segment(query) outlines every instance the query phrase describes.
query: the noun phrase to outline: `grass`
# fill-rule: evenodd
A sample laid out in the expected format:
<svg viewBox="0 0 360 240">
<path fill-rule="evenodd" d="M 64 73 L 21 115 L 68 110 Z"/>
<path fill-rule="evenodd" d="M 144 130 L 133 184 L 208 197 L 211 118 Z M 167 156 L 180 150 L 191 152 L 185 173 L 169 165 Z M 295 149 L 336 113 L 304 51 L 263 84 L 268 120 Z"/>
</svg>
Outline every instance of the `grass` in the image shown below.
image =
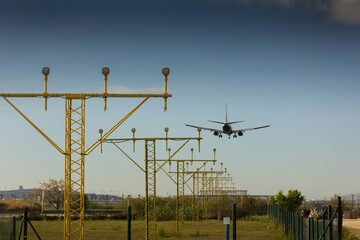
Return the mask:
<svg viewBox="0 0 360 240">
<path fill-rule="evenodd" d="M 157 239 L 183 239 L 198 240 L 207 239 L 212 240 L 225 238 L 226 228 L 222 220 L 208 220 L 199 222 L 185 221 L 183 227 L 183 232 L 181 235 L 177 233 L 176 221 L 158 221 L 156 227 Z M 265 217 L 259 221 L 259 219 L 241 220 L 237 220 L 237 239 L 250 239 L 255 240 L 260 239 L 272 239 L 276 240 L 281 239 L 285 239 L 280 229 L 279 229 Z M 89 220 L 85 222 L 85 239 L 110 239 L 127 239 L 127 221 L 123 220 Z M 44 221 L 32 221 L 32 223 L 42 239 L 61 240 L 63 239 L 63 221 Z M 145 221 L 132 221 L 132 239 L 145 239 Z M 31 229 L 29 232 L 29 239 L 31 239 L 35 236 Z M 152 231 L 154 225 L 152 223 L 150 226 Z M 19 224 L 17 230 L 19 232 Z M 231 233 L 229 238 L 232 238 Z M 182 225 L 180 224 L 180 230 Z"/>
<path fill-rule="evenodd" d="M 25 207 L 28 207 L 28 210 L 31 211 L 36 211 L 41 209 L 41 207 L 39 203 L 34 201 L 13 200 L 3 200 L 5 201 L 0 201 L 0 211 L 23 211 Z"/>
</svg>

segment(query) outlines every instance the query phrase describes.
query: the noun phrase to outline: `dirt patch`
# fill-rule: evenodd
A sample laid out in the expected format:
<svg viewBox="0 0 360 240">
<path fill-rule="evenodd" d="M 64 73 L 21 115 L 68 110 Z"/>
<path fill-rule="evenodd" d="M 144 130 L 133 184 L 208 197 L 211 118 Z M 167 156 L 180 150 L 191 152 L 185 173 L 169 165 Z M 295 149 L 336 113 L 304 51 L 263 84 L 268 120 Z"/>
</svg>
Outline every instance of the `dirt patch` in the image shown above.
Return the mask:
<svg viewBox="0 0 360 240">
<path fill-rule="evenodd" d="M 343 219 L 343 226 L 346 227 L 350 228 L 359 229 L 360 231 L 360 219 Z"/>
<path fill-rule="evenodd" d="M 357 237 L 360 237 L 360 219 L 343 219 L 343 226 L 351 230 L 350 231 L 350 232 Z"/>
</svg>

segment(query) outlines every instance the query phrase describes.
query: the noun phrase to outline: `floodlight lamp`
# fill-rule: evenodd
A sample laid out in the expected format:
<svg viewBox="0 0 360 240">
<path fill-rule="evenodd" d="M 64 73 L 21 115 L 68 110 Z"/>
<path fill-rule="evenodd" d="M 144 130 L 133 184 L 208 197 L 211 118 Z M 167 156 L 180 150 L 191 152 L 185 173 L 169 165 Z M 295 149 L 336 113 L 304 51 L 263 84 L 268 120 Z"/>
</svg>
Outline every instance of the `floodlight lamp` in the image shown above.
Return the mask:
<svg viewBox="0 0 360 240">
<path fill-rule="evenodd" d="M 192 153 L 194 150 L 194 148 L 193 148 L 190 149 Z"/>
<path fill-rule="evenodd" d="M 102 74 L 106 76 L 110 73 L 110 69 L 107 67 L 103 67 L 102 70 Z"/>
<path fill-rule="evenodd" d="M 46 76 L 49 75 L 50 71 L 51 70 L 47 67 L 43 67 L 42 70 L 42 74 Z"/>
<path fill-rule="evenodd" d="M 162 69 L 162 73 L 164 76 L 168 76 L 170 73 L 170 69 L 166 67 Z"/>
<path fill-rule="evenodd" d="M 221 162 L 221 165 L 223 165 L 223 162 Z"/>
<path fill-rule="evenodd" d="M 133 127 L 131 130 L 132 133 L 135 133 L 136 131 L 135 127 L 134 129 Z"/>
<path fill-rule="evenodd" d="M 171 148 L 168 148 L 169 153 L 171 150 Z"/>
<path fill-rule="evenodd" d="M 99 133 L 102 134 L 103 133 L 103 129 L 99 129 Z"/>
<path fill-rule="evenodd" d="M 216 152 L 216 148 L 213 148 L 213 151 Z"/>
<path fill-rule="evenodd" d="M 170 130 L 169 129 L 168 127 L 165 127 L 164 130 L 166 133 Z"/>
<path fill-rule="evenodd" d="M 197 131 L 200 132 L 201 132 L 201 128 L 197 128 Z"/>
</svg>

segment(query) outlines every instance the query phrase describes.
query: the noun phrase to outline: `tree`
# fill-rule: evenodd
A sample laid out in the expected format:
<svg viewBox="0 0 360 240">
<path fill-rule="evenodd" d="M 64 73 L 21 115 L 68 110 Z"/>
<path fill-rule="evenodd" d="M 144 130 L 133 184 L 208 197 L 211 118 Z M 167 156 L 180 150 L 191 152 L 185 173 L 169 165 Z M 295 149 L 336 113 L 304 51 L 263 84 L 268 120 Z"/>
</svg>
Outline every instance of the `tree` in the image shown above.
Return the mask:
<svg viewBox="0 0 360 240">
<path fill-rule="evenodd" d="M 54 179 L 49 179 L 48 183 L 44 181 L 39 183 L 40 184 L 39 188 L 35 189 L 37 195 L 42 195 L 44 192 L 44 201 L 46 201 L 52 205 L 56 210 L 61 210 L 59 209 L 63 206 L 64 200 L 64 180 L 62 179 L 58 180 Z"/>
<path fill-rule="evenodd" d="M 272 204 L 276 204 L 285 209 L 289 211 L 294 211 L 298 209 L 301 205 L 305 199 L 305 197 L 301 195 L 301 192 L 297 190 L 292 190 L 291 188 L 288 192 L 287 196 L 284 195 L 282 190 L 278 192 L 278 193 L 275 197 L 273 196 L 271 197 L 270 202 Z"/>
</svg>

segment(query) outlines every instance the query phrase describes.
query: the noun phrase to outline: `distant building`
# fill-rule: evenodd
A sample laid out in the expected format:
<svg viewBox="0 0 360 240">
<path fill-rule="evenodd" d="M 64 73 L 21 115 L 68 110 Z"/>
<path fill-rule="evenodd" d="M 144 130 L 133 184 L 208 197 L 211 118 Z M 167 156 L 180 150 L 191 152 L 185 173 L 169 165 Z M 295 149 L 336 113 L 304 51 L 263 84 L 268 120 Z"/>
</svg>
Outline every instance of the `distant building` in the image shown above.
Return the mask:
<svg viewBox="0 0 360 240">
<path fill-rule="evenodd" d="M 36 197 L 35 196 L 35 189 L 24 189 L 23 186 L 19 186 L 19 189 L 15 190 L 0 190 L 0 200 L 22 200 L 32 198 Z M 103 194 L 89 193 L 85 193 L 89 201 L 96 202 L 109 203 L 114 202 L 118 202 L 124 198 L 122 197 L 121 197 L 113 195 Z M 40 200 L 40 196 L 36 199 Z"/>
<path fill-rule="evenodd" d="M 31 194 L 35 193 L 35 189 L 24 189 L 23 186 L 19 186 L 19 189 L 15 190 L 0 190 L 0 200 L 22 200 L 31 197 Z"/>
</svg>

